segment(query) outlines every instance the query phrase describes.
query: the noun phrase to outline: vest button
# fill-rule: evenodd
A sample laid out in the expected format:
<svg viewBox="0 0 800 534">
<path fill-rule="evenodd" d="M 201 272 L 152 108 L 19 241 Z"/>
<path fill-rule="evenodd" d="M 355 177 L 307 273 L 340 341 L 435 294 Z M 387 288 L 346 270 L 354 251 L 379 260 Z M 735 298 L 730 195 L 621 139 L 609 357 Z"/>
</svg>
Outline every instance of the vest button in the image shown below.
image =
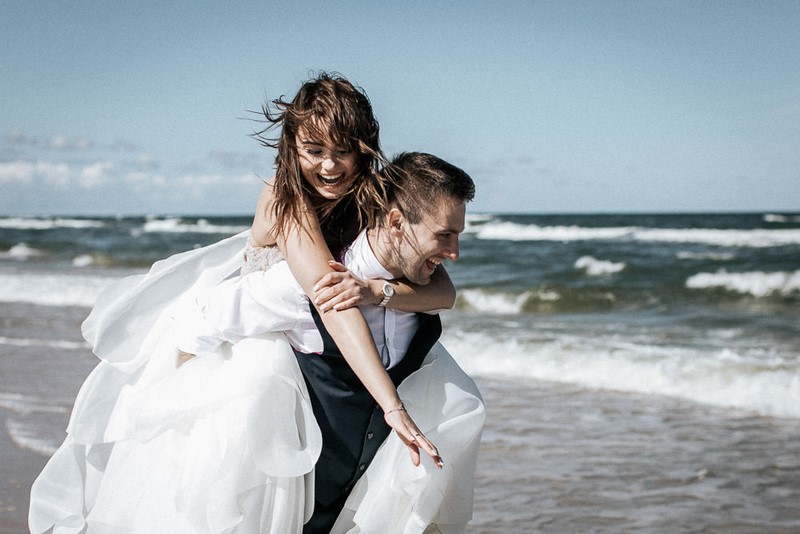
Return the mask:
<svg viewBox="0 0 800 534">
<path fill-rule="evenodd" d="M 369 440 L 373 439 L 374 435 L 374 433 L 372 432 L 368 432 L 366 437 L 367 437 L 368 441 Z"/>
<path fill-rule="evenodd" d="M 366 469 L 366 465 L 365 464 L 361 464 L 358 469 L 360 470 L 358 471 L 364 471 Z"/>
</svg>

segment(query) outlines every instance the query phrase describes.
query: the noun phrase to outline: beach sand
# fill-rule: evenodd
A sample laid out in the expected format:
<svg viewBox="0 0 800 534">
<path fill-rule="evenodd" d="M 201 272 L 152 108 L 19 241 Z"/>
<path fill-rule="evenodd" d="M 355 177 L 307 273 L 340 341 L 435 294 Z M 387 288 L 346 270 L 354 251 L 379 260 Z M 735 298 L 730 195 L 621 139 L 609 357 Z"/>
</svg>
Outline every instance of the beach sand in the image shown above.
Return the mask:
<svg viewBox="0 0 800 534">
<path fill-rule="evenodd" d="M 800 533 L 800 420 L 763 417 L 664 397 L 603 392 L 550 383 L 514 381 L 476 377 L 487 404 L 487 419 L 476 478 L 474 519 L 466 531 L 473 534 L 545 532 L 653 532 Z M 25 533 L 29 488 L 46 461 L 46 451 L 63 439 L 69 409 L 80 384 L 97 361 L 81 343 L 78 326 L 86 309 L 15 305 L 6 307 L 0 323 L 0 335 L 6 339 L 49 339 L 69 342 L 63 347 L 7 342 L 0 347 L 0 411 L 5 427 L 0 439 L 0 533 Z"/>
<path fill-rule="evenodd" d="M 487 417 L 477 475 L 474 519 L 468 531 L 477 534 L 521 532 L 643 532 L 800 533 L 800 420 L 752 416 L 668 398 L 582 390 L 571 386 L 538 383 L 525 386 L 513 383 L 479 380 L 487 405 Z"/>
</svg>

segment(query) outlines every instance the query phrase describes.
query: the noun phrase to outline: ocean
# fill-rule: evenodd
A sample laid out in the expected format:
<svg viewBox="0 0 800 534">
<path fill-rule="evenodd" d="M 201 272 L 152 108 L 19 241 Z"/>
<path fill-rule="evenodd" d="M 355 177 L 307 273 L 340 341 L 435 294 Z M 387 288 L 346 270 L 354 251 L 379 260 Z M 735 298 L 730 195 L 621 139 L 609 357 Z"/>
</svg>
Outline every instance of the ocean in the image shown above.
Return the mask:
<svg viewBox="0 0 800 534">
<path fill-rule="evenodd" d="M 444 313 L 443 344 L 476 380 L 486 396 L 488 416 L 476 483 L 475 519 L 467 532 L 800 532 L 800 213 L 736 213 L 732 214 L 503 215 L 471 213 L 461 241 L 461 259 L 446 266 L 459 292 L 455 309 Z M 7 217 L 0 219 L 0 410 L 3 423 L 0 492 L 0 532 L 24 532 L 29 484 L 61 441 L 75 392 L 96 361 L 78 330 L 102 286 L 124 275 L 144 272 L 156 259 L 211 243 L 247 228 L 251 217 Z"/>
</svg>

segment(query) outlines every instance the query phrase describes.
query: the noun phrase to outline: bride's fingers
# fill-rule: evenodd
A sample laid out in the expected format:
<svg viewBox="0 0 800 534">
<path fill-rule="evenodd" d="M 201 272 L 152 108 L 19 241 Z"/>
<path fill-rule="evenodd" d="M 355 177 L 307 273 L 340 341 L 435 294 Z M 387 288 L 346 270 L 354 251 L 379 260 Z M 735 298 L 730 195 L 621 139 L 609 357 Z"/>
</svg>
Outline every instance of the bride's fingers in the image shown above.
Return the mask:
<svg viewBox="0 0 800 534">
<path fill-rule="evenodd" d="M 414 466 L 419 466 L 421 462 L 421 455 L 418 447 L 414 441 L 405 444 L 409 450 L 411 461 Z"/>
<path fill-rule="evenodd" d="M 420 449 L 430 456 L 438 468 L 442 468 L 444 464 L 442 459 L 433 443 L 429 441 L 413 421 L 405 410 L 395 410 L 386 415 L 386 421 L 395 431 L 403 442 L 409 449 L 412 461 L 415 465 L 419 465 Z"/>
<path fill-rule="evenodd" d="M 442 468 L 444 466 L 444 462 L 439 454 L 438 450 L 425 436 L 421 435 L 415 438 L 419 448 L 426 452 L 432 459 L 438 468 Z"/>
<path fill-rule="evenodd" d="M 416 455 L 417 460 L 413 465 L 419 465 L 420 449 L 430 456 L 438 468 L 442 468 L 444 465 L 443 461 L 435 445 L 417 429 L 413 429 L 410 441 L 416 446 L 412 448 L 410 444 L 409 447 L 412 451 L 412 463 L 414 460 L 414 452 Z"/>
</svg>

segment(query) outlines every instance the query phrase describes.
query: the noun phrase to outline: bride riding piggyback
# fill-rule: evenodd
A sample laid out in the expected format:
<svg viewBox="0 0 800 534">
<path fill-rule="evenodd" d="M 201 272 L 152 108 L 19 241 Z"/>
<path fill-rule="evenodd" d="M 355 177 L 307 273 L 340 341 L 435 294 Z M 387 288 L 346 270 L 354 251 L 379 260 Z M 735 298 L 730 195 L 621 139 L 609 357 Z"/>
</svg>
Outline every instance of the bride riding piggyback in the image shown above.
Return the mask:
<svg viewBox="0 0 800 534">
<path fill-rule="evenodd" d="M 275 100 L 273 109 L 263 109 L 271 127 L 257 134 L 264 143 L 277 148 L 276 176 L 265 185 L 251 232 L 157 262 L 148 274 L 120 281 L 102 294 L 83 328 L 101 362 L 78 393 L 66 439 L 33 486 L 30 519 L 31 531 L 100 532 L 421 532 L 433 525 L 444 531 L 461 531 L 471 515 L 473 475 L 484 414 L 480 393 L 437 341 L 442 328 L 435 310 L 453 307 L 455 291 L 440 262 L 458 257 L 458 236 L 464 227 L 465 204 L 474 196 L 474 185 L 465 172 L 429 154 L 405 153 L 385 163 L 378 144 L 378 127 L 366 96 L 341 77 L 322 75 L 304 85 L 292 101 Z M 265 136 L 272 127 L 281 129 L 275 142 Z"/>
</svg>

